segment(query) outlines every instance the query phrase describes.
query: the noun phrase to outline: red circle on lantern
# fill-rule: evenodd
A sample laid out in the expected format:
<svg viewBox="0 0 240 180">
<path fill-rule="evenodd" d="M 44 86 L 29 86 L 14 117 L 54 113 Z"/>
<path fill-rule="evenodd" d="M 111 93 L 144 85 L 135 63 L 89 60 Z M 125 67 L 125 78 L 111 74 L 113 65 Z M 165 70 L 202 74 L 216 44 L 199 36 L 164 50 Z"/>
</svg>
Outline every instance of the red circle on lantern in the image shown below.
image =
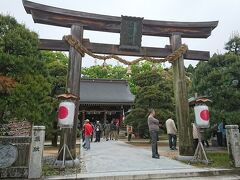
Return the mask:
<svg viewBox="0 0 240 180">
<path fill-rule="evenodd" d="M 204 110 L 200 112 L 200 116 L 202 120 L 207 121 L 209 121 L 209 111 L 208 110 Z"/>
<path fill-rule="evenodd" d="M 59 108 L 58 115 L 58 119 L 63 119 L 67 117 L 68 115 L 68 109 L 64 106 L 60 106 Z"/>
</svg>

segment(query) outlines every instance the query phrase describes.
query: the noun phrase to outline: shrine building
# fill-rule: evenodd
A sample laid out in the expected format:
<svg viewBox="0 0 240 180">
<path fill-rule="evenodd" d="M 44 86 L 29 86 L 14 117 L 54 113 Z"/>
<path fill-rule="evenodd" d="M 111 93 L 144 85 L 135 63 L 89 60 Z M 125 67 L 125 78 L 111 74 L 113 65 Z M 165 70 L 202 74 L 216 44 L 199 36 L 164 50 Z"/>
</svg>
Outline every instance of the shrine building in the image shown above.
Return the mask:
<svg viewBox="0 0 240 180">
<path fill-rule="evenodd" d="M 134 102 L 135 97 L 130 91 L 128 83 L 126 80 L 121 80 L 99 79 L 81 79 L 80 86 L 80 98 L 79 117 L 81 124 L 85 119 L 89 119 L 92 122 L 100 121 L 102 123 L 111 122 L 112 119 L 118 119 L 121 121 L 124 115 L 124 112 L 126 112 L 130 109 Z"/>
</svg>

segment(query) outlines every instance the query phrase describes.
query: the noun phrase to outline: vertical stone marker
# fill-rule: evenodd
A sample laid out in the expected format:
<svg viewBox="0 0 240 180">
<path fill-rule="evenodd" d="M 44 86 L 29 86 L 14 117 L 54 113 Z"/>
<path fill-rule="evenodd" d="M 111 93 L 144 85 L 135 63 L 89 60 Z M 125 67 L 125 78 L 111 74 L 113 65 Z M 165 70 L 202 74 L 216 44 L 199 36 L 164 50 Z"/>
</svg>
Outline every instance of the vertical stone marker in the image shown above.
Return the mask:
<svg viewBox="0 0 240 180">
<path fill-rule="evenodd" d="M 45 137 L 45 126 L 33 126 L 32 134 L 32 138 L 30 151 L 29 166 L 29 174 L 28 178 L 32 178 L 32 179 L 36 178 L 36 179 L 41 177 L 42 173 L 42 160 L 43 152 Z"/>
<path fill-rule="evenodd" d="M 238 125 L 225 125 L 227 132 L 226 134 L 227 138 L 227 143 L 228 151 L 230 159 L 233 163 L 235 167 L 240 167 L 240 136 L 239 132 Z"/>
</svg>

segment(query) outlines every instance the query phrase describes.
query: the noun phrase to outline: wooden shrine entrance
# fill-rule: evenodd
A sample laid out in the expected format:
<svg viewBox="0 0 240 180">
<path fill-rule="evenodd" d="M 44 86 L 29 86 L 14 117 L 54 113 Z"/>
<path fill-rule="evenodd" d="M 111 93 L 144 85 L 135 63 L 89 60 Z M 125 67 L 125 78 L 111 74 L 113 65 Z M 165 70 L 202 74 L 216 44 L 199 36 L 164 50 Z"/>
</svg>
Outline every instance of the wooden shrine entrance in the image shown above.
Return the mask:
<svg viewBox="0 0 240 180">
<path fill-rule="evenodd" d="M 180 22 L 164 21 L 146 20 L 142 18 L 128 17 L 124 16 L 120 17 L 102 15 L 75 11 L 48 6 L 23 0 L 23 4 L 25 9 L 28 14 L 32 14 L 32 17 L 35 23 L 39 23 L 70 28 L 71 28 L 71 37 L 76 40 L 88 50 L 93 53 L 102 54 L 108 54 L 132 56 L 165 58 L 170 55 L 182 46 L 181 38 L 208 38 L 211 34 L 212 30 L 216 27 L 218 23 L 217 21 L 209 22 Z M 176 114 L 179 132 L 179 151 L 180 155 L 193 155 L 192 142 L 192 138 L 191 123 L 189 117 L 189 110 L 187 98 L 187 92 L 184 65 L 184 59 L 207 61 L 210 56 L 208 51 L 187 50 L 178 56 L 178 59 L 172 62 L 174 73 L 174 86 L 176 105 Z M 78 53 L 75 46 L 70 45 L 64 40 L 41 39 L 40 42 L 39 49 L 45 50 L 64 51 L 69 51 L 69 55 L 70 59 L 69 64 L 69 69 L 67 83 L 67 88 L 69 92 L 77 96 L 79 95 L 81 66 L 83 53 Z M 83 38 L 83 34 L 84 30 L 90 30 L 107 32 L 120 33 L 120 45 L 93 43 L 88 40 Z M 141 39 L 142 35 L 169 37 L 170 39 L 170 44 L 164 48 L 150 47 L 141 47 Z M 75 101 L 76 109 L 74 127 L 71 133 L 69 133 L 68 145 L 74 157 L 76 153 L 75 147 L 76 145 L 76 132 L 77 118 L 79 110 L 79 101 Z"/>
</svg>

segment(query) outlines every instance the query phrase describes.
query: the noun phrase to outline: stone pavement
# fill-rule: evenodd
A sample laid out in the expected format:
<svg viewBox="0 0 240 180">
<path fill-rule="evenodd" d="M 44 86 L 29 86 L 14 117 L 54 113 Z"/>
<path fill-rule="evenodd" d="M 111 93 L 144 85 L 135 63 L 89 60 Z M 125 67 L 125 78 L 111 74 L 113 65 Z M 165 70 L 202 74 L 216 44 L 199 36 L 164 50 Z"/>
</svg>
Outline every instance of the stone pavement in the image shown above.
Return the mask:
<svg viewBox="0 0 240 180">
<path fill-rule="evenodd" d="M 180 178 L 185 179 L 188 177 L 192 179 L 199 176 L 203 179 L 206 179 L 201 176 L 208 176 L 227 175 L 231 173 L 230 171 L 225 169 L 201 168 L 197 168 L 193 166 L 185 164 L 167 157 L 161 156 L 162 147 L 160 147 L 160 159 L 152 159 L 151 154 L 150 143 L 148 148 L 141 148 L 125 143 L 121 141 L 102 141 L 99 143 L 91 143 L 91 148 L 89 151 L 81 150 L 81 157 L 83 161 L 82 173 L 69 176 L 59 177 L 50 177 L 47 179 L 94 179 L 99 180 L 122 179 L 173 179 Z M 168 147 L 164 147 L 166 152 L 167 148 Z M 239 178 L 240 176 L 236 176 Z"/>
<path fill-rule="evenodd" d="M 135 146 L 127 144 L 123 142 L 119 141 L 103 141 L 99 143 L 91 143 L 91 147 L 90 151 L 82 150 L 82 157 L 85 163 L 86 169 L 86 173 L 120 172 L 133 171 L 142 171 L 170 169 L 193 169 L 194 167 L 171 159 L 166 157 L 161 156 L 160 152 L 160 159 L 152 159 L 151 149 L 144 149 L 136 148 Z"/>
</svg>

